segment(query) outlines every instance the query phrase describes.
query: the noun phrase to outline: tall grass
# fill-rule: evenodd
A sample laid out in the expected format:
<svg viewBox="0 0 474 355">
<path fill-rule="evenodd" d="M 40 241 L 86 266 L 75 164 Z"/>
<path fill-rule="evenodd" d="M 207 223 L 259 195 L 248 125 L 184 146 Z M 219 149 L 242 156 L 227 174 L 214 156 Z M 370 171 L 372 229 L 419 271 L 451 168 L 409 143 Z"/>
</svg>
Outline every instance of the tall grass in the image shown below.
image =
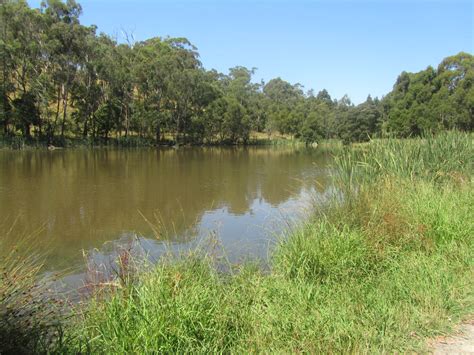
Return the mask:
<svg viewBox="0 0 474 355">
<path fill-rule="evenodd" d="M 340 186 L 348 190 L 355 190 L 354 182 L 358 185 L 373 183 L 382 177 L 394 177 L 412 179 L 421 179 L 429 181 L 440 181 L 450 177 L 460 180 L 470 178 L 472 173 L 474 161 L 474 154 L 473 143 L 474 135 L 470 133 L 451 131 L 416 139 L 377 139 L 353 148 L 348 147 L 343 153 L 336 156 L 336 178 Z"/>
<path fill-rule="evenodd" d="M 220 275 L 208 258 L 186 258 L 178 262 L 159 264 L 154 271 L 143 276 L 140 283 L 116 291 L 105 301 L 101 298 L 81 314 L 74 339 L 93 352 L 119 353 L 174 352 L 366 352 L 421 351 L 426 348 L 425 338 L 447 333 L 466 315 L 472 314 L 472 258 L 474 226 L 469 217 L 473 206 L 473 194 L 447 187 L 441 191 L 428 183 L 413 188 L 406 186 L 398 191 L 404 207 L 375 231 L 370 228 L 394 211 L 383 206 L 392 206 L 391 196 L 387 193 L 371 207 L 372 215 L 360 214 L 351 218 L 359 221 L 358 227 L 350 220 L 346 225 L 334 224 L 330 217 L 318 222 L 307 223 L 282 242 L 272 259 L 272 272 L 266 274 L 251 266 L 241 266 L 234 275 Z"/>
<path fill-rule="evenodd" d="M 28 354 L 35 353 L 43 353 L 56 348 L 62 339 L 62 327 L 66 314 L 64 301 L 50 289 L 53 281 L 52 277 L 42 275 L 42 258 L 29 246 L 33 237 L 25 237 L 13 246 L 5 244 L 13 227 L 6 230 L 4 234 L 0 236 L 0 353 Z"/>
<path fill-rule="evenodd" d="M 396 140 L 373 141 L 356 151 L 344 151 L 337 159 L 339 182 L 352 194 L 341 203 L 336 203 L 323 215 L 308 221 L 282 239 L 270 260 L 271 272 L 262 272 L 260 268 L 250 265 L 236 266 L 234 272 L 222 274 L 215 267 L 211 258 L 191 256 L 178 260 L 161 262 L 150 272 L 140 275 L 138 282 L 126 283 L 112 291 L 107 298 L 100 297 L 80 311 L 68 334 L 73 339 L 68 348 L 70 352 L 88 351 L 109 353 L 192 352 L 384 352 L 423 351 L 427 349 L 426 338 L 449 333 L 458 322 L 473 315 L 473 278 L 474 223 L 472 219 L 474 204 L 474 191 L 472 187 L 472 143 L 470 134 L 448 133 L 419 140 Z"/>
</svg>

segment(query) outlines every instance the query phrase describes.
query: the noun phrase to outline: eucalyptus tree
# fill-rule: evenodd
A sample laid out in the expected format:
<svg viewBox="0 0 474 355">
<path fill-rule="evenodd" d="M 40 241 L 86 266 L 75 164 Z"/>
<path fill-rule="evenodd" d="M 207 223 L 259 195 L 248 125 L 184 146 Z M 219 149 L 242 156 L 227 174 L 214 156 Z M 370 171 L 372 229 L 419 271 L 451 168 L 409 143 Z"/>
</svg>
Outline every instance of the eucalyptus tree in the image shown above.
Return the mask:
<svg viewBox="0 0 474 355">
<path fill-rule="evenodd" d="M 58 126 L 60 114 L 61 114 L 60 133 L 61 137 L 64 138 L 70 95 L 70 90 L 74 83 L 78 71 L 81 65 L 84 61 L 84 47 L 86 46 L 87 36 L 95 31 L 94 27 L 90 28 L 81 25 L 79 20 L 82 10 L 81 6 L 74 0 L 68 0 L 64 3 L 59 0 L 47 0 L 42 2 L 41 7 L 42 14 L 47 27 L 47 37 L 46 50 L 48 54 L 49 68 L 51 79 L 56 84 L 56 112 L 54 122 L 54 129 Z"/>
<path fill-rule="evenodd" d="M 176 69 L 174 61 L 174 55 L 172 46 L 161 39 L 157 37 L 137 44 L 135 48 L 137 59 L 137 64 L 134 69 L 137 91 L 136 106 L 141 109 L 136 111 L 146 119 L 148 128 L 155 132 L 156 140 L 161 141 L 162 127 L 171 125 L 169 112 L 173 108 L 168 105 L 170 86 L 170 77 Z"/>
<path fill-rule="evenodd" d="M 354 107 L 351 107 L 342 118 L 340 129 L 340 136 L 345 143 L 369 141 L 368 140 L 380 134 L 381 124 L 382 114 L 378 99 L 374 99 L 369 95 L 366 101 Z"/>
<path fill-rule="evenodd" d="M 317 96 L 314 96 L 313 92 L 309 92 L 305 101 L 305 108 L 304 115 L 302 119 L 301 127 L 298 135 L 307 143 L 317 142 L 324 138 L 327 139 L 331 137 L 331 124 L 334 120 L 333 103 L 329 95 L 325 90 L 323 92 L 319 92 Z"/>
<path fill-rule="evenodd" d="M 431 67 L 417 73 L 401 72 L 391 92 L 380 101 L 369 96 L 365 103 L 354 106 L 347 96 L 334 101 L 326 90 L 304 93 L 301 85 L 288 83 L 280 78 L 271 79 L 267 84 L 254 82 L 255 68 L 233 67 L 225 74 L 203 68 L 196 48 L 185 38 L 166 38 L 156 37 L 136 43 L 129 41 L 122 43 L 102 34 L 98 35 L 94 26 L 89 27 L 80 24 L 81 7 L 75 0 L 45 0 L 39 9 L 31 9 L 25 0 L 2 0 L 0 4 L 0 120 L 3 134 L 21 135 L 27 138 L 46 138 L 51 144 L 59 133 L 61 139 L 56 143 L 65 143 L 65 136 L 101 137 L 137 135 L 155 139 L 156 143 L 171 140 L 178 143 L 247 143 L 251 131 L 288 133 L 309 143 L 338 136 L 348 143 L 386 134 L 403 137 L 419 135 L 426 131 L 449 129 L 473 130 L 474 124 L 474 56 L 465 52 L 444 59 L 436 69 Z"/>
<path fill-rule="evenodd" d="M 186 38 L 169 38 L 164 41 L 172 48 L 170 60 L 171 67 L 168 79 L 168 98 L 167 105 L 171 113 L 171 117 L 174 125 L 175 141 L 179 143 L 182 141 L 187 142 L 188 134 L 192 128 L 193 116 L 202 114 L 202 109 L 206 102 L 206 95 L 202 95 L 203 92 L 208 93 L 211 87 L 207 82 L 207 77 L 204 73 L 196 48 Z"/>
<path fill-rule="evenodd" d="M 2 119 L 5 133 L 7 132 L 9 124 L 13 123 L 22 130 L 25 137 L 30 137 L 30 126 L 34 124 L 41 127 L 41 123 L 38 112 L 37 96 L 40 89 L 38 79 L 41 73 L 42 65 L 41 61 L 42 57 L 41 46 L 41 18 L 37 12 L 29 8 L 25 1 L 8 1 L 1 5 L 0 15 L 2 20 L 2 40 L 1 44 L 2 68 Z"/>
<path fill-rule="evenodd" d="M 438 91 L 432 95 L 431 105 L 443 128 L 469 130 L 474 129 L 474 55 L 462 52 L 459 54 L 445 58 L 440 64 L 437 69 L 437 76 L 435 80 L 435 85 Z"/>
<path fill-rule="evenodd" d="M 292 85 L 278 77 L 269 81 L 263 88 L 263 92 L 268 101 L 268 119 L 267 124 L 270 131 L 276 130 L 282 133 L 295 134 L 299 132 L 304 115 L 301 104 L 304 99 L 304 95 L 301 85 L 298 84 Z"/>
<path fill-rule="evenodd" d="M 95 137 L 96 120 L 95 112 L 96 114 L 103 96 L 101 88 L 101 81 L 102 77 L 100 72 L 102 59 L 104 58 L 104 47 L 112 45 L 105 36 L 97 37 L 92 32 L 85 38 L 83 50 L 84 52 L 84 60 L 81 64 L 81 68 L 78 72 L 72 88 L 72 101 L 74 102 L 76 110 L 74 114 L 77 132 L 81 132 L 83 137 L 87 138 L 92 130 L 93 137 Z"/>
<path fill-rule="evenodd" d="M 1 82 L 1 98 L 0 102 L 1 106 L 1 120 L 3 127 L 4 134 L 8 134 L 12 116 L 11 96 L 16 90 L 13 81 L 13 72 L 16 65 L 15 61 L 14 50 L 17 40 L 12 29 L 16 12 L 17 13 L 26 10 L 26 3 L 21 3 L 9 1 L 1 2 L 0 10 L 1 30 L 0 52 L 1 56 L 2 74 L 0 78 Z"/>
</svg>

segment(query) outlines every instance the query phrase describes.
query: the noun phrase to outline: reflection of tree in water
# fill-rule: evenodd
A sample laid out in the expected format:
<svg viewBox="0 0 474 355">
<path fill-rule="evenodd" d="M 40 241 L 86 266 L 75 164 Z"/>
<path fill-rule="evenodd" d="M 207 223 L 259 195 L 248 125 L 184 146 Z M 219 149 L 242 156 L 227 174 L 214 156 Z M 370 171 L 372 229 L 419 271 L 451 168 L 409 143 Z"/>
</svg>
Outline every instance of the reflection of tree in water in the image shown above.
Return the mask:
<svg viewBox="0 0 474 355">
<path fill-rule="evenodd" d="M 313 186 L 315 175 L 320 185 L 315 187 L 321 191 L 328 185 L 326 172 L 327 158 L 315 151 L 304 149 L 265 147 L 243 148 L 200 148 L 119 150 L 99 149 L 95 150 L 0 152 L 0 216 L 19 217 L 18 223 L 32 229 L 45 223 L 43 235 L 57 262 L 78 258 L 78 250 L 99 247 L 107 240 L 113 240 L 124 231 L 133 231 L 145 235 L 151 235 L 152 230 L 141 214 L 154 223 L 156 214 L 167 232 L 161 237 L 174 238 L 193 237 L 196 232 L 193 228 L 205 212 L 220 207 L 227 207 L 230 214 L 241 215 L 249 211 L 250 205 L 255 199 L 262 199 L 275 206 L 298 194 L 301 188 Z"/>
</svg>

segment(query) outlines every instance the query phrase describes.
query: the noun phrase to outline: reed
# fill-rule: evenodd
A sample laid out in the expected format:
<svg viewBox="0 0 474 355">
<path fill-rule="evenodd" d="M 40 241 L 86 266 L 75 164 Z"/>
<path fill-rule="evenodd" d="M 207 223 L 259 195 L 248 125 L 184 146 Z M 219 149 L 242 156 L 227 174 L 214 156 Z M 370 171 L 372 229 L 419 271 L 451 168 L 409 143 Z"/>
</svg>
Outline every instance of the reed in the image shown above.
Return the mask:
<svg viewBox="0 0 474 355">
<path fill-rule="evenodd" d="M 13 353 L 18 354 L 43 353 L 57 347 L 62 340 L 63 328 L 63 322 L 66 318 L 67 314 L 64 300 L 52 291 L 54 276 L 45 276 L 42 271 L 42 256 L 37 253 L 30 246 L 34 236 L 26 237 L 13 246 L 6 244 L 9 232 L 13 229 L 8 228 L 4 234 L 0 236 L 0 353 Z"/>
<path fill-rule="evenodd" d="M 393 176 L 411 179 L 420 179 L 432 181 L 441 181 L 448 178 L 469 179 L 472 172 L 474 163 L 473 142 L 473 133 L 449 131 L 433 135 L 427 135 L 423 138 L 413 139 L 376 139 L 353 148 L 346 148 L 343 153 L 336 156 L 336 172 L 335 177 L 340 186 L 350 190 L 354 190 L 354 183 L 359 185 L 373 182 L 383 176 Z"/>
</svg>

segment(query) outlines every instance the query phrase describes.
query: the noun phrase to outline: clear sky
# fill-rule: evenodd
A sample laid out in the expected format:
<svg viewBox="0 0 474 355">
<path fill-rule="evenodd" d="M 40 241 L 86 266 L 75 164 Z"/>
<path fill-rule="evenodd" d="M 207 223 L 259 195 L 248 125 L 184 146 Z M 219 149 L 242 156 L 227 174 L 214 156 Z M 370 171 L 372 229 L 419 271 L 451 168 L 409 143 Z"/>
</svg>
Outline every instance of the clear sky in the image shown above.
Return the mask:
<svg viewBox="0 0 474 355">
<path fill-rule="evenodd" d="M 444 0 L 431 1 L 423 0 L 316 1 L 302 0 L 187 0 L 79 0 L 83 8 L 82 23 L 87 25 L 96 24 L 99 31 L 121 39 L 122 29 L 132 33 L 137 41 L 157 36 L 187 37 L 199 50 L 204 68 L 227 72 L 228 68 L 238 65 L 258 68 L 254 79 L 267 81 L 278 76 L 292 83 L 301 83 L 307 91 L 312 88 L 317 91 L 326 88 L 333 98 L 339 98 L 346 94 L 356 103 L 364 101 L 368 94 L 379 97 L 390 91 L 397 76 L 401 71 L 419 71 L 430 65 L 436 66 L 445 57 L 462 51 L 474 53 L 474 1 Z M 40 0 L 28 0 L 31 6 L 38 7 Z"/>
</svg>

